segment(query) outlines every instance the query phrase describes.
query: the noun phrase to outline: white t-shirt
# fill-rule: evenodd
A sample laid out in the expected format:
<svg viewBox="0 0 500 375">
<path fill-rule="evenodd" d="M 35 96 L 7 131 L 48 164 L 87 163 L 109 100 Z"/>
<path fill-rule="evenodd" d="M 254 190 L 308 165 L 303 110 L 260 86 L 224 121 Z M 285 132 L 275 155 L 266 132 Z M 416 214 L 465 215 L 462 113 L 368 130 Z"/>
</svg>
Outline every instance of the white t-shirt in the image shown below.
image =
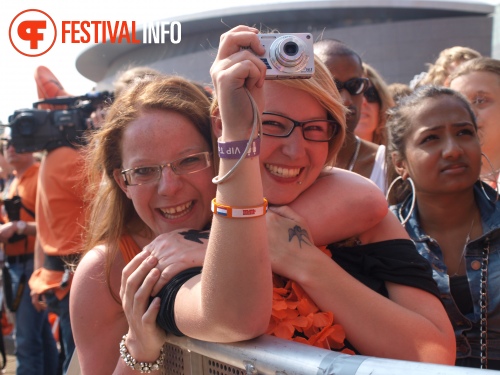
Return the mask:
<svg viewBox="0 0 500 375">
<path fill-rule="evenodd" d="M 387 172 L 385 156 L 385 152 L 386 148 L 384 145 L 380 145 L 377 151 L 373 168 L 371 173 L 370 178 L 382 191 L 385 195 L 387 191 L 387 185 L 386 176 Z"/>
</svg>

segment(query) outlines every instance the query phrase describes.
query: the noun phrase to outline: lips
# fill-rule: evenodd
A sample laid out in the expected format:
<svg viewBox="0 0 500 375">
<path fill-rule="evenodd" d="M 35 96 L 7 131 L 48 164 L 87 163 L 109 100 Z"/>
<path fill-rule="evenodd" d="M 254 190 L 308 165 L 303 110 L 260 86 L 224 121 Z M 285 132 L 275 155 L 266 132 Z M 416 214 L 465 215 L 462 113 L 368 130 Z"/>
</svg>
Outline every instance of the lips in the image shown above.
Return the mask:
<svg viewBox="0 0 500 375">
<path fill-rule="evenodd" d="M 189 213 L 191 210 L 193 206 L 193 201 L 189 201 L 191 202 L 184 203 L 180 205 L 168 207 L 166 208 L 160 208 L 159 210 L 165 218 L 170 219 L 176 219 L 181 217 Z"/>
<path fill-rule="evenodd" d="M 467 168 L 468 168 L 468 164 L 464 163 L 454 163 L 448 165 L 443 168 L 442 167 L 442 172 L 459 172 Z"/>
<path fill-rule="evenodd" d="M 300 174 L 301 168 L 290 168 L 278 166 L 266 163 L 265 167 L 271 174 L 279 177 L 288 178 L 294 178 L 298 176 Z"/>
</svg>

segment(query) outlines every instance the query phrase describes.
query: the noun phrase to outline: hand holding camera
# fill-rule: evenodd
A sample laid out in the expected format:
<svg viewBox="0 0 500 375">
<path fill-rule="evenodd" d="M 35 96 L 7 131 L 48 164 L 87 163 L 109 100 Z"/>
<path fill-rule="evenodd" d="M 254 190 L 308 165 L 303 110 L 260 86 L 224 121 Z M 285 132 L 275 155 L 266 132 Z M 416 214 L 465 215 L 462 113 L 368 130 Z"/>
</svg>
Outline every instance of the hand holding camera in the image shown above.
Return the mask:
<svg viewBox="0 0 500 375">
<path fill-rule="evenodd" d="M 224 125 L 223 138 L 228 137 L 225 141 L 234 141 L 248 138 L 250 126 L 252 124 L 253 114 L 246 88 L 257 104 L 259 113 L 263 113 L 264 97 L 263 87 L 265 79 L 285 79 L 310 78 L 314 72 L 313 38 L 311 34 L 259 34 L 257 29 L 245 26 L 238 26 L 222 35 L 217 57 L 211 69 L 211 74 L 219 104 L 220 117 Z"/>
</svg>

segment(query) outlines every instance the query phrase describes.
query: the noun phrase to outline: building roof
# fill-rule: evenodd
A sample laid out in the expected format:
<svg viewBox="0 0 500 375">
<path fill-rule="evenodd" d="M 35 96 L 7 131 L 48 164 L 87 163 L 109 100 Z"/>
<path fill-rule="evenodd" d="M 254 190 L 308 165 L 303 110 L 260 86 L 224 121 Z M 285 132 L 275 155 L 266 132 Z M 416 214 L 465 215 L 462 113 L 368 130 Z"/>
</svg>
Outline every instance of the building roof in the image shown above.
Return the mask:
<svg viewBox="0 0 500 375">
<path fill-rule="evenodd" d="M 254 25 L 259 28 L 274 27 L 279 24 L 280 31 L 286 32 L 286 24 L 293 25 L 294 31 L 299 25 L 304 32 L 320 32 L 324 29 L 340 28 L 365 25 L 424 19 L 486 16 L 494 12 L 496 1 L 462 0 L 376 0 L 318 0 L 314 1 L 285 2 L 239 6 L 180 16 L 171 19 L 155 20 L 156 21 L 179 21 L 182 25 L 182 37 L 201 40 L 209 34 L 215 33 L 219 35 L 230 28 L 240 24 Z M 102 80 L 115 60 L 133 51 L 141 48 L 141 44 L 116 44 L 102 43 L 91 47 L 80 54 L 76 61 L 76 68 L 85 77 L 96 82 Z M 200 49 L 200 43 L 196 42 L 187 43 L 180 45 L 164 44 L 160 48 L 170 48 L 172 54 L 176 55 L 193 52 Z M 142 26 L 136 30 L 137 39 L 142 39 Z"/>
</svg>

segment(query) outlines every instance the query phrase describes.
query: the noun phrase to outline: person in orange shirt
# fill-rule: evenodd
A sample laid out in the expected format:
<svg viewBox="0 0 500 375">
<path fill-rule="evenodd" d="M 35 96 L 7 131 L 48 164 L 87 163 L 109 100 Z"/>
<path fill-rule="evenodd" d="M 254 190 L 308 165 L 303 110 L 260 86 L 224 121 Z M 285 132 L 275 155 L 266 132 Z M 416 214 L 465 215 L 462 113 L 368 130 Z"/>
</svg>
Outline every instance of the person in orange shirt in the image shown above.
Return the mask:
<svg viewBox="0 0 500 375">
<path fill-rule="evenodd" d="M 4 203 L 3 217 L 5 224 L 0 226 L 0 237 L 7 259 L 9 272 L 12 283 L 12 302 L 8 303 L 10 309 L 15 312 L 16 320 L 16 330 L 15 334 L 17 369 L 17 375 L 32 374 L 55 374 L 58 363 L 58 352 L 48 319 L 48 312 L 42 305 L 37 309 L 31 304 L 30 289 L 26 284 L 34 269 L 34 254 L 36 230 L 35 213 L 35 204 L 39 166 L 32 153 L 17 153 L 8 138 L 3 142 L 3 150 L 6 161 L 14 168 L 14 177 L 6 192 Z"/>
<path fill-rule="evenodd" d="M 80 150 L 67 146 L 63 146 L 47 152 L 42 159 L 40 166 L 36 207 L 37 238 L 40 246 L 35 257 L 35 270 L 29 282 L 32 296 L 32 302 L 37 309 L 41 309 L 47 303 L 48 309 L 59 316 L 60 340 L 64 355 L 63 370 L 65 374 L 75 347 L 71 327 L 69 312 L 69 297 L 72 275 L 67 264 L 71 264 L 82 248 L 82 232 L 85 224 L 84 195 L 84 186 L 79 173 L 82 169 L 82 156 Z"/>
</svg>

